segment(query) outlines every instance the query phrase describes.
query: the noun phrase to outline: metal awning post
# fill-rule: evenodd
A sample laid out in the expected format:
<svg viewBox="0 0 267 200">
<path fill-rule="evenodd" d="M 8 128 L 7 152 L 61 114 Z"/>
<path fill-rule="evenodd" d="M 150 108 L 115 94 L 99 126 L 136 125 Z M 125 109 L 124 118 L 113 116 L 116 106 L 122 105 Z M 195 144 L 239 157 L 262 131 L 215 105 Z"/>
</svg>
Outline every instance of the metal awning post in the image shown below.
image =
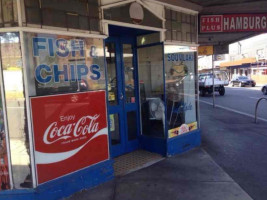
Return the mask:
<svg viewBox="0 0 267 200">
<path fill-rule="evenodd" d="M 213 94 L 212 92 L 213 96 L 213 108 L 215 108 L 215 93 L 214 78 L 214 55 L 212 55 L 212 86 L 213 84 L 212 88 L 213 86 L 212 90 L 213 88 Z"/>
</svg>

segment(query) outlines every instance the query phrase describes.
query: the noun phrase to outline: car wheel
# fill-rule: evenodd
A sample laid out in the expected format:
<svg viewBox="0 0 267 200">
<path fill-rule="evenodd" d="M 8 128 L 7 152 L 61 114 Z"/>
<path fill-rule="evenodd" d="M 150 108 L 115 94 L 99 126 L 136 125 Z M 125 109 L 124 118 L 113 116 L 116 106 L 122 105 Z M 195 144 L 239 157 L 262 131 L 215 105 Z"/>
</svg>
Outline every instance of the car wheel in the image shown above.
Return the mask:
<svg viewBox="0 0 267 200">
<path fill-rule="evenodd" d="M 222 96 L 224 96 L 225 92 L 225 90 L 224 86 L 221 86 L 219 89 L 219 94 Z"/>
<path fill-rule="evenodd" d="M 253 84 L 252 87 L 255 87 L 255 84 Z"/>
<path fill-rule="evenodd" d="M 262 90 L 263 94 L 266 95 L 267 95 L 267 88 L 265 86 Z"/>
</svg>

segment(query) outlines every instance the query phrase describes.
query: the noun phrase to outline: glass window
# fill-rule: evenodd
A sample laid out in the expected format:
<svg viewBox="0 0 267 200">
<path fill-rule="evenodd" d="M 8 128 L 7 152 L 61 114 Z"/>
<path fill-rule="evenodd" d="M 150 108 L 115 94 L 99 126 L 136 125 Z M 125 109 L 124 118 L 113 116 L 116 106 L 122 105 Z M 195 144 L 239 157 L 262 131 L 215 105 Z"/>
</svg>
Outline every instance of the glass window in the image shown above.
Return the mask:
<svg viewBox="0 0 267 200">
<path fill-rule="evenodd" d="M 103 39 L 94 39 L 75 37 L 56 35 L 25 33 L 24 37 L 25 51 L 25 56 L 28 68 L 27 69 L 30 96 L 36 96 L 54 94 L 99 90 L 105 89 L 104 57 L 103 44 Z"/>
<path fill-rule="evenodd" d="M 165 123 L 164 93 L 163 60 L 163 52 L 162 45 L 158 45 L 156 46 L 146 47 L 138 49 L 138 66 L 139 78 L 140 98 L 141 118 L 142 130 L 142 134 L 151 136 L 160 137 L 164 137 Z"/>
<path fill-rule="evenodd" d="M 150 34 L 149 34 L 137 36 L 137 45 L 140 46 L 150 44 L 156 43 L 160 42 L 160 33 L 152 33 Z"/>
<path fill-rule="evenodd" d="M 23 75 L 22 60 L 21 56 L 19 35 L 16 33 L 5 33 L 0 35 L 1 43 L 1 50 L 2 70 L 4 85 L 7 115 L 9 138 L 10 138 L 11 160 L 13 176 L 14 186 L 16 188 L 27 188 L 32 187 L 32 182 L 30 166 L 29 134 L 28 129 L 26 110 L 25 94 L 23 80 Z"/>
<path fill-rule="evenodd" d="M 107 67 L 108 85 L 108 100 L 110 105 L 117 105 L 118 103 L 118 94 L 117 79 L 116 56 L 116 52 L 115 43 L 113 42 L 106 42 L 105 45 L 105 51 Z"/>
<path fill-rule="evenodd" d="M 166 33 L 166 40 L 175 41 L 182 41 L 186 42 L 195 43 L 196 42 L 197 34 L 197 28 L 196 21 L 197 17 L 196 16 L 178 12 L 170 9 L 165 8 L 165 17 L 166 19 L 165 26 L 167 30 Z"/>
<path fill-rule="evenodd" d="M 110 133 L 111 141 L 112 145 L 120 144 L 121 142 L 120 134 L 119 119 L 119 115 L 117 114 L 110 114 L 109 117 L 110 129 Z"/>
<path fill-rule="evenodd" d="M 94 31 L 100 31 L 99 26 L 99 13 L 98 0 L 56 0 L 58 1 L 52 0 L 25 0 L 26 24 L 35 24 L 73 29 L 89 30 Z"/>
<path fill-rule="evenodd" d="M 129 111 L 131 112 L 127 112 L 127 119 L 128 135 L 128 141 L 135 140 L 137 137 L 137 123 L 136 119 L 137 121 L 137 116 L 136 111 Z"/>
<path fill-rule="evenodd" d="M 124 72 L 125 90 L 125 99 L 126 103 L 135 103 L 135 84 L 134 77 L 135 67 L 133 63 L 133 54 L 132 45 L 130 44 L 123 44 L 123 58 Z"/>
<path fill-rule="evenodd" d="M 17 1 L 15 0 L 0 0 L 1 5 L 0 14 L 0 26 L 4 27 L 17 26 L 18 24 L 17 6 Z"/>
<path fill-rule="evenodd" d="M 197 129 L 197 105 L 196 100 L 197 94 L 196 81 L 198 81 L 197 77 L 195 77 L 196 69 L 196 52 L 189 47 L 185 47 L 172 45 L 165 45 L 165 82 L 167 114 L 168 137 L 171 138 Z"/>
</svg>

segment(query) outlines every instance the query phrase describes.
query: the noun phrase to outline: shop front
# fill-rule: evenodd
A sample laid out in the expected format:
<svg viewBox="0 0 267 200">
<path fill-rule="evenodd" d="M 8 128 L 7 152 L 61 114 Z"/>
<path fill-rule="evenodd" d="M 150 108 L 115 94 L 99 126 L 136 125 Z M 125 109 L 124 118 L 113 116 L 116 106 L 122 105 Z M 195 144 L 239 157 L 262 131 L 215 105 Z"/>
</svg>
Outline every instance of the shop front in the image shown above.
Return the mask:
<svg viewBox="0 0 267 200">
<path fill-rule="evenodd" d="M 0 199 L 57 199 L 69 196 L 75 192 L 98 185 L 114 178 L 113 158 L 141 149 L 159 154 L 166 157 L 182 153 L 201 144 L 198 113 L 197 60 L 197 12 L 173 6 L 156 1 L 89 1 L 62 1 L 60 5 L 51 0 L 41 1 L 37 0 L 13 1 L 6 0 L 2 7 L 0 35 L 0 53 L 1 124 L 0 173 L 1 179 Z"/>
</svg>

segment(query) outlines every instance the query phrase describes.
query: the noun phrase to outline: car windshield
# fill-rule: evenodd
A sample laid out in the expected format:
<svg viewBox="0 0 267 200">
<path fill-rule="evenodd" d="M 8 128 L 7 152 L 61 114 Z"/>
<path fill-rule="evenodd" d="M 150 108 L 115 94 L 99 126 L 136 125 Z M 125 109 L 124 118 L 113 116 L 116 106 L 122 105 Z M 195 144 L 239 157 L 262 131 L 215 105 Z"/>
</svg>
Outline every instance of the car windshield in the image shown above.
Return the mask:
<svg viewBox="0 0 267 200">
<path fill-rule="evenodd" d="M 241 76 L 238 78 L 244 80 L 249 78 L 245 76 Z"/>
<path fill-rule="evenodd" d="M 201 74 L 203 75 L 199 75 L 199 80 L 202 80 L 208 78 L 212 78 L 212 74 Z"/>
</svg>

